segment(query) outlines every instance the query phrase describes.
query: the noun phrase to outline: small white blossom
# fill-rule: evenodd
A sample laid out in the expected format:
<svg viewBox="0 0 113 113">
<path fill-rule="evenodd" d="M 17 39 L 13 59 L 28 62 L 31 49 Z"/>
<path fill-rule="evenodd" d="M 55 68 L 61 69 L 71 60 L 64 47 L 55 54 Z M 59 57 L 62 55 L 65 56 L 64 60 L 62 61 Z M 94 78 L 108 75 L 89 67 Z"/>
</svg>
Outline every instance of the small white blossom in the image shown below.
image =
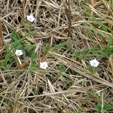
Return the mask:
<svg viewBox="0 0 113 113">
<path fill-rule="evenodd" d="M 16 50 L 15 54 L 18 56 L 24 55 L 23 54 L 22 50 Z"/>
<path fill-rule="evenodd" d="M 99 62 L 95 59 L 94 59 L 90 61 L 90 65 L 94 67 L 97 67 L 98 66 L 100 62 Z"/>
<path fill-rule="evenodd" d="M 29 15 L 28 17 L 27 15 L 27 20 L 31 22 L 34 22 L 35 20 L 35 19 L 33 15 Z"/>
<path fill-rule="evenodd" d="M 44 62 L 40 62 L 40 68 L 45 69 L 49 66 L 48 65 L 46 61 Z"/>
</svg>

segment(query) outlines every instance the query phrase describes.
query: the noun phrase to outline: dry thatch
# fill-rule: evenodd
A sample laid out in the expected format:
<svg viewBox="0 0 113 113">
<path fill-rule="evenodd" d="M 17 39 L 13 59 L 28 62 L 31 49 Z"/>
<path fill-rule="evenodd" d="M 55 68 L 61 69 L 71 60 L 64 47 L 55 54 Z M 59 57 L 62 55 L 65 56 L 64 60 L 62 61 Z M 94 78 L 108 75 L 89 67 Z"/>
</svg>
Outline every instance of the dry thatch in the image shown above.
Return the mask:
<svg viewBox="0 0 113 113">
<path fill-rule="evenodd" d="M 108 48 L 105 47 L 112 47 L 112 40 L 108 37 L 112 37 L 113 15 L 112 11 L 111 0 L 107 1 L 103 0 L 60 0 L 2 0 L 0 3 L 0 88 L 0 107 L 1 113 L 86 113 L 103 112 L 107 109 L 107 113 L 112 113 L 112 107 L 113 103 L 112 99 L 113 93 L 112 89 L 113 87 L 112 80 L 113 82 L 113 63 L 112 48 L 108 52 Z M 13 41 L 17 40 L 11 37 L 13 32 L 17 37 L 25 51 L 25 55 L 21 56 L 21 63 L 15 55 L 14 56 L 16 45 L 13 48 L 13 44 L 19 44 Z M 95 57 L 99 60 L 100 64 L 98 68 L 91 68 L 89 62 L 89 61 Z M 44 62 L 42 61 L 47 61 L 49 66 L 46 70 L 40 69 L 40 62 Z M 25 18 L 31 14 L 36 18 L 35 22 L 31 23 Z M 30 50 L 35 50 L 35 56 L 31 55 Z M 8 39 L 12 39 L 11 43 L 4 43 Z M 28 36 L 32 31 L 37 31 Z M 32 63 L 36 66 L 30 67 Z M 7 66 L 7 69 L 2 66 Z M 25 35 L 27 36 L 21 40 Z M 97 48 L 93 50 L 92 48 Z M 102 53 L 107 52 L 104 54 Z"/>
</svg>

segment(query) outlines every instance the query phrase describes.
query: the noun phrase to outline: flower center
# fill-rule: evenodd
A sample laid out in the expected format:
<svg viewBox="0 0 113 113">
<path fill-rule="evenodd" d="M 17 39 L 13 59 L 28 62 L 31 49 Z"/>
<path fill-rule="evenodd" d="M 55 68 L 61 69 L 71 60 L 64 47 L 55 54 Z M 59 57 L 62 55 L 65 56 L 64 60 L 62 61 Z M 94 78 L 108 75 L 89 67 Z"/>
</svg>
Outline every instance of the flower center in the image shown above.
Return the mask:
<svg viewBox="0 0 113 113">
<path fill-rule="evenodd" d="M 93 62 L 93 65 L 96 65 L 96 62 Z"/>
<path fill-rule="evenodd" d="M 46 67 L 45 63 L 43 66 L 44 67 Z"/>
</svg>

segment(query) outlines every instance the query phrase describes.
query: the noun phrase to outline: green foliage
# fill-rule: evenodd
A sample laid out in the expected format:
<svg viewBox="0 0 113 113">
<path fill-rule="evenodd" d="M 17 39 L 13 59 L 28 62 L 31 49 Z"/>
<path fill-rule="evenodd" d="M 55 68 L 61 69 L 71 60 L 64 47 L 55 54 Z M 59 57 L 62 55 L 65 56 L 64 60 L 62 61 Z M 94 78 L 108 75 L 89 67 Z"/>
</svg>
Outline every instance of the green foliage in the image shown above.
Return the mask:
<svg viewBox="0 0 113 113">
<path fill-rule="evenodd" d="M 3 110 L 2 113 L 7 113 L 8 112 L 8 108 L 7 108 Z"/>
<path fill-rule="evenodd" d="M 113 110 L 113 105 L 104 105 L 102 108 L 101 103 L 102 103 L 101 100 L 102 93 L 100 93 L 100 96 L 97 95 L 93 89 L 89 89 L 91 90 L 88 90 L 89 96 L 94 97 L 95 97 L 98 102 L 96 107 L 97 113 L 100 113 L 102 109 L 104 112 L 109 110 Z"/>
<path fill-rule="evenodd" d="M 83 113 L 80 111 L 76 112 L 72 112 L 75 113 Z"/>
<path fill-rule="evenodd" d="M 52 47 L 48 44 L 47 43 L 45 49 L 48 50 Z"/>
<path fill-rule="evenodd" d="M 89 67 L 88 69 L 92 74 L 96 74 L 96 71 L 94 67 Z"/>
<path fill-rule="evenodd" d="M 63 67 L 61 63 L 59 63 L 59 68 L 61 73 L 64 72 L 66 72 L 66 68 Z"/>
<path fill-rule="evenodd" d="M 37 92 L 36 87 L 33 87 L 32 91 L 34 96 L 35 94 L 36 96 Z"/>
<path fill-rule="evenodd" d="M 88 30 L 87 33 L 89 38 L 92 39 L 92 35 L 91 30 Z"/>
<path fill-rule="evenodd" d="M 19 40 L 21 35 L 19 35 L 21 34 L 17 32 L 16 34 L 16 32 L 12 32 L 12 36 L 11 34 L 13 40 L 11 44 L 11 49 L 15 48 L 16 49 L 24 49 L 21 42 Z"/>
<path fill-rule="evenodd" d="M 111 47 L 112 38 L 110 38 L 106 48 L 104 49 L 100 49 L 96 48 L 86 49 L 80 52 L 75 52 L 71 55 L 79 58 L 81 58 L 88 57 L 86 58 L 91 57 L 96 57 L 107 58 L 111 55 L 113 54 L 113 47 Z"/>
<path fill-rule="evenodd" d="M 105 105 L 103 108 L 104 111 L 113 110 L 113 105 Z M 97 106 L 96 105 L 96 109 L 98 110 L 99 113 L 101 111 L 102 107 L 101 105 Z"/>
<path fill-rule="evenodd" d="M 33 47 L 29 42 L 29 46 L 28 43 L 24 42 L 24 39 L 28 36 L 32 35 L 32 34 L 36 33 L 36 31 L 32 31 L 34 32 L 31 32 L 22 37 L 20 33 L 18 32 L 12 32 L 12 36 L 11 34 L 13 40 L 11 41 L 9 50 L 8 51 L 3 61 L 2 62 L 2 67 L 6 69 L 8 69 L 8 67 L 7 63 L 9 62 L 10 63 L 15 62 L 16 61 L 15 56 L 15 55 L 14 51 L 18 49 L 20 49 L 25 53 L 31 52 L 31 51 Z M 34 57 L 31 53 L 32 59 L 34 58 Z M 15 61 L 14 60 L 15 58 Z"/>
<path fill-rule="evenodd" d="M 112 11 L 113 9 L 113 0 L 112 0 L 110 4 Z"/>
<path fill-rule="evenodd" d="M 72 43 L 72 40 L 68 41 L 67 41 L 59 44 L 54 47 L 55 48 L 59 48 L 65 45 Z"/>
<path fill-rule="evenodd" d="M 32 62 L 34 62 L 34 58 L 36 54 L 34 50 L 30 52 L 31 58 L 30 68 L 34 68 L 34 70 L 37 66 Z"/>
<path fill-rule="evenodd" d="M 80 2 L 82 3 L 80 4 L 86 4 L 90 2 L 88 0 L 84 0 Z"/>
</svg>

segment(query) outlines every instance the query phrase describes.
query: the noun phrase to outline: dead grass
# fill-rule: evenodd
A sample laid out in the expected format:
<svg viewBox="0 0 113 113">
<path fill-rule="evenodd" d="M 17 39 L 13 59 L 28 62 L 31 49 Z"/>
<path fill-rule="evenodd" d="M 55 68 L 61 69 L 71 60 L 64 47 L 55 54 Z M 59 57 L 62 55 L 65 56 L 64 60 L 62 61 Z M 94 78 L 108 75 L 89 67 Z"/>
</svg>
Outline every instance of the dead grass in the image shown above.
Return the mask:
<svg viewBox="0 0 113 113">
<path fill-rule="evenodd" d="M 113 98 L 112 100 L 113 92 L 112 90 L 113 86 L 113 63 L 112 48 L 108 51 L 109 48 L 113 46 L 112 39 L 110 43 L 110 36 L 112 37 L 113 18 L 112 7 L 112 1 L 98 0 L 76 0 L 78 1 L 70 0 L 2 0 L 0 3 L 0 112 L 3 113 L 87 113 L 112 113 L 113 107 Z M 21 34 L 20 39 L 24 36 L 33 31 L 38 31 L 33 34 L 28 36 L 20 42 L 26 51 L 26 54 L 22 56 L 20 65 L 17 58 L 11 57 L 11 61 L 8 59 L 7 64 L 8 69 L 5 69 L 2 65 L 2 63 L 10 51 L 11 43 L 3 43 L 3 39 L 10 39 L 14 41 L 11 36 L 12 32 L 19 33 Z M 99 67 L 92 69 L 90 66 L 89 61 L 96 57 L 100 63 Z M 39 68 L 40 62 L 44 61 L 48 61 L 49 66 L 45 71 Z M 29 15 L 31 14 L 35 17 L 36 21 L 32 23 L 26 20 L 27 15 Z M 36 55 L 33 57 L 27 48 L 32 46 L 32 50 L 35 50 Z M 72 42 L 63 46 L 57 47 L 55 46 L 62 43 L 72 40 Z M 103 51 L 107 53 L 106 51 L 111 52 L 107 55 L 101 54 Z M 90 51 L 89 50 L 95 47 L 100 53 L 94 50 Z M 9 56 L 14 56 L 14 48 Z M 30 68 L 31 63 L 35 64 L 35 67 Z M 90 52 L 86 53 L 85 54 L 84 49 Z M 78 56 L 74 53 L 76 52 Z"/>
</svg>

